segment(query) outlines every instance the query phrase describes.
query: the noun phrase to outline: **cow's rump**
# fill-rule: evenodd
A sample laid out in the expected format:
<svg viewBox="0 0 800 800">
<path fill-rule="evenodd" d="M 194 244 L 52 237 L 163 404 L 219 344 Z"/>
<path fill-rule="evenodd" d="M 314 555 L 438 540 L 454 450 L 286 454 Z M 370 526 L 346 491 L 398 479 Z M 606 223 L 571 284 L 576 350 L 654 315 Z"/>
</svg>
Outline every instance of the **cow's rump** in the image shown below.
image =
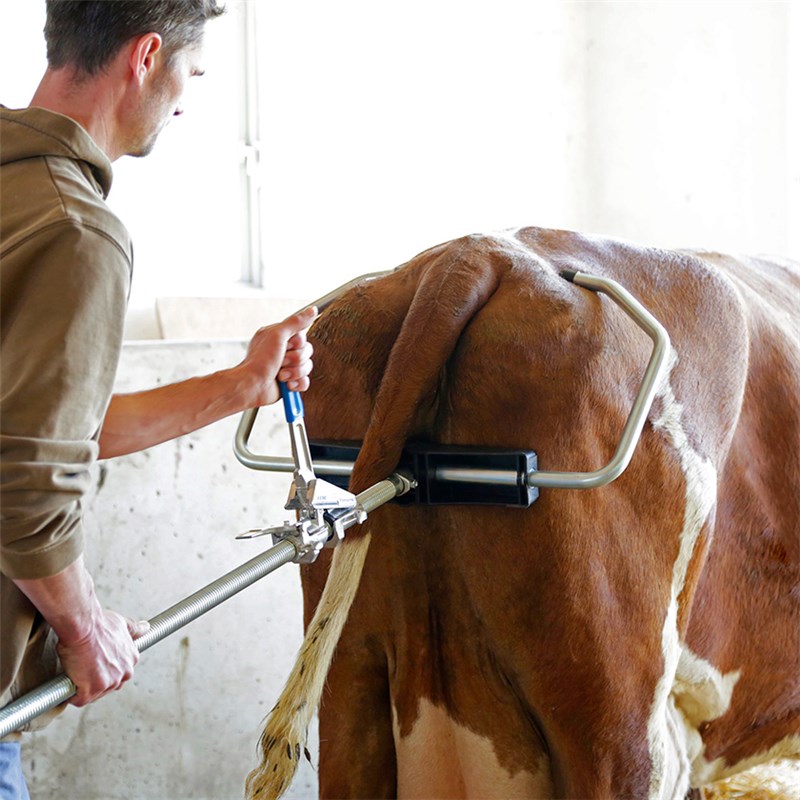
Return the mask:
<svg viewBox="0 0 800 800">
<path fill-rule="evenodd" d="M 320 711 L 320 790 L 322 797 L 674 797 L 769 755 L 796 755 L 800 749 L 800 540 L 797 484 L 800 477 L 800 337 L 797 316 L 800 280 L 796 266 L 754 260 L 745 263 L 713 254 L 660 251 L 570 233 L 529 228 L 505 234 L 466 237 L 428 250 L 385 278 L 347 293 L 312 328 L 316 368 L 305 409 L 312 438 L 364 440 L 352 483 L 357 491 L 389 475 L 406 440 L 533 449 L 543 470 L 592 470 L 609 461 L 647 364 L 651 343 L 614 304 L 559 277 L 564 268 L 618 280 L 662 322 L 671 336 L 674 356 L 631 464 L 617 481 L 599 490 L 546 490 L 530 509 L 487 507 L 384 507 L 370 516 L 371 541 L 361 582 L 337 648 Z M 308 624 L 325 582 L 327 559 L 302 569 Z"/>
</svg>

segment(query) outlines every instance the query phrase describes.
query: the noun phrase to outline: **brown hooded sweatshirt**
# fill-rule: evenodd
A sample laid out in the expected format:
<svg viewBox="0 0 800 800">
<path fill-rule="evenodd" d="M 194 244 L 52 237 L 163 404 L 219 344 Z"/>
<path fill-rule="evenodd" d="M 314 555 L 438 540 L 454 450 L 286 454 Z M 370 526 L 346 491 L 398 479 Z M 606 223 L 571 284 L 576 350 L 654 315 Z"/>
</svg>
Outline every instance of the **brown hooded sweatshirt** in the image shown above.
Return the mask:
<svg viewBox="0 0 800 800">
<path fill-rule="evenodd" d="M 97 438 L 110 398 L 119 356 L 132 266 L 132 246 L 127 231 L 105 203 L 112 179 L 111 163 L 85 130 L 72 119 L 43 109 L 10 110 L 0 107 L 0 572 L 0 706 L 53 675 L 52 637 L 28 600 L 9 579 L 32 579 L 54 575 L 70 565 L 83 551 L 81 499 L 90 484 L 90 468 L 98 455 Z"/>
</svg>

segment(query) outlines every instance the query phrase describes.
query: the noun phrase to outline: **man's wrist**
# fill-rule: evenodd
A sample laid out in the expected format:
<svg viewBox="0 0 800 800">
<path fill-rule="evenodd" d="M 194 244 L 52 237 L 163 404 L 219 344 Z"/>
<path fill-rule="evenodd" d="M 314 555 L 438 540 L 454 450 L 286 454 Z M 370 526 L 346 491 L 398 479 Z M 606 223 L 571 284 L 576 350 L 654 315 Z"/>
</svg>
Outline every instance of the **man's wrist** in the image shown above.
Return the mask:
<svg viewBox="0 0 800 800">
<path fill-rule="evenodd" d="M 95 635 L 97 628 L 97 620 L 102 613 L 102 609 L 92 587 L 90 596 L 84 598 L 77 608 L 73 608 L 70 613 L 56 619 L 52 622 L 48 621 L 59 639 L 59 643 L 66 646 L 73 646 L 85 643 Z"/>
<path fill-rule="evenodd" d="M 36 579 L 15 581 L 18 587 L 31 601 L 54 631 L 62 643 L 70 645 L 84 641 L 94 634 L 97 620 L 102 610 L 95 593 L 93 581 L 85 567 L 82 556 L 57 575 Z"/>
<path fill-rule="evenodd" d="M 226 371 L 231 384 L 233 394 L 238 398 L 240 407 L 236 411 L 242 411 L 263 405 L 269 402 L 263 374 L 246 360 Z"/>
</svg>

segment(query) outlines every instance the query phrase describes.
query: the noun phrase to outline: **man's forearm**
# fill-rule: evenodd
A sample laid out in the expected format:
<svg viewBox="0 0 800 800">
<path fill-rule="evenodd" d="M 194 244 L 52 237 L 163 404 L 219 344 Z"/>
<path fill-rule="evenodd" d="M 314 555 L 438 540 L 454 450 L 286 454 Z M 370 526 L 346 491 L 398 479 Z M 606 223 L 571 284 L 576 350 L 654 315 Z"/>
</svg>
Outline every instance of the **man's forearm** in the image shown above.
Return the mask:
<svg viewBox="0 0 800 800">
<path fill-rule="evenodd" d="M 312 348 L 307 342 L 304 331 L 313 321 L 317 309 L 309 308 L 278 323 L 259 329 L 250 341 L 244 360 L 236 366 L 204 376 L 145 391 L 113 396 L 99 436 L 100 459 L 137 452 L 196 430 L 230 415 L 251 408 L 276 402 L 280 396 L 276 381 L 285 381 L 291 390 L 304 391 L 308 388 Z"/>
<path fill-rule="evenodd" d="M 157 388 L 128 394 L 117 394 L 112 397 L 99 438 L 99 458 L 104 459 L 136 452 L 186 434 L 250 407 L 256 395 L 251 375 L 235 367 L 204 376 Z"/>
<path fill-rule="evenodd" d="M 35 579 L 15 579 L 15 584 L 32 602 L 55 632 L 60 641 L 72 642 L 81 640 L 90 634 L 101 609 L 95 593 L 92 579 L 85 567 L 83 557 L 81 555 L 76 561 L 56 575 Z"/>
</svg>

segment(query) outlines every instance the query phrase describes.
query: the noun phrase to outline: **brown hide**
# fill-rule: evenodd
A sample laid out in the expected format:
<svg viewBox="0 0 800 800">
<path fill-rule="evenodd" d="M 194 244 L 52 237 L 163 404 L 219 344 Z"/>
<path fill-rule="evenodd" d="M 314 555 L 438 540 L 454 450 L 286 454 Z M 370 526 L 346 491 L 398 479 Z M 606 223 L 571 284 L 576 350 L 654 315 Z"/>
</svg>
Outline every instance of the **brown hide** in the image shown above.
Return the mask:
<svg viewBox="0 0 800 800">
<path fill-rule="evenodd" d="M 679 360 L 670 378 L 691 446 L 714 465 L 719 476 L 718 503 L 696 545 L 679 605 L 679 632 L 693 650 L 723 671 L 742 670 L 729 712 L 703 729 L 708 756 L 735 762 L 799 730 L 800 671 L 798 513 L 798 341 L 770 322 L 771 302 L 784 302 L 750 283 L 762 272 L 798 300 L 797 274 L 756 261 L 743 266 L 717 256 L 648 250 L 566 232 L 526 229 L 510 237 L 471 236 L 428 250 L 386 278 L 347 293 L 312 328 L 316 367 L 305 410 L 311 437 L 365 441 L 352 483 L 358 491 L 390 474 L 407 437 L 445 443 L 534 449 L 542 470 L 592 470 L 610 460 L 651 352 L 649 339 L 612 303 L 559 277 L 564 268 L 612 277 L 624 285 L 666 326 Z M 580 491 L 545 489 L 530 509 L 487 507 L 383 507 L 369 516 L 373 538 L 359 589 L 333 662 L 320 714 L 320 792 L 323 797 L 390 797 L 398 795 L 392 705 L 401 738 L 412 730 L 425 699 L 459 725 L 489 740 L 505 773 L 538 772 L 546 755 L 556 797 L 648 797 L 651 767 L 646 728 L 664 663 L 661 638 L 684 516 L 685 480 L 675 450 L 648 424 L 628 470 L 607 488 Z M 325 581 L 325 557 L 302 570 L 308 622 Z"/>
<path fill-rule="evenodd" d="M 708 758 L 724 757 L 732 765 L 800 731 L 800 459 L 800 345 L 797 334 L 800 311 L 800 271 L 759 259 L 739 260 L 704 252 L 701 257 L 726 273 L 740 293 L 745 307 L 748 342 L 745 391 L 733 435 L 733 444 L 720 472 L 717 518 L 713 548 L 700 577 L 688 640 L 693 649 L 725 672 L 742 668 L 731 711 L 701 728 Z"/>
</svg>

